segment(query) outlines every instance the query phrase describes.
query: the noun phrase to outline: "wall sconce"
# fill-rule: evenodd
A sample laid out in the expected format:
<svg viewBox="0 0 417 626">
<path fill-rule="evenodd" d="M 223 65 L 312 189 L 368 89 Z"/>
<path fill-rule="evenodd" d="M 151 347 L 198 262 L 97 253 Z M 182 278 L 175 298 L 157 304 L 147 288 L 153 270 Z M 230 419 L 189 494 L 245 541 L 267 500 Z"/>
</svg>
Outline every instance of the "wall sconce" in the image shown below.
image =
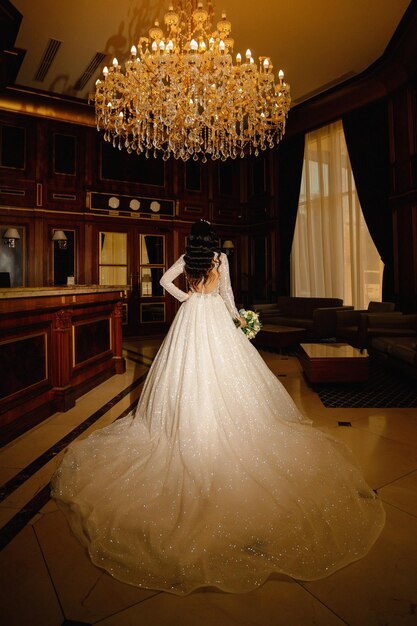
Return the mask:
<svg viewBox="0 0 417 626">
<path fill-rule="evenodd" d="M 141 275 L 141 296 L 152 296 L 152 277 L 150 274 L 146 273 Z"/>
<path fill-rule="evenodd" d="M 9 228 L 4 232 L 3 237 L 4 244 L 11 248 L 15 248 L 16 242 L 16 240 L 21 238 L 19 233 L 17 229 L 15 228 Z"/>
<path fill-rule="evenodd" d="M 230 255 L 230 254 L 234 249 L 234 245 L 232 241 L 230 240 L 225 240 L 222 245 L 223 250 L 225 250 L 226 255 Z"/>
<path fill-rule="evenodd" d="M 62 230 L 55 230 L 53 234 L 52 240 L 58 242 L 58 245 L 59 249 L 67 249 L 67 236 L 66 236 L 64 231 Z"/>
</svg>

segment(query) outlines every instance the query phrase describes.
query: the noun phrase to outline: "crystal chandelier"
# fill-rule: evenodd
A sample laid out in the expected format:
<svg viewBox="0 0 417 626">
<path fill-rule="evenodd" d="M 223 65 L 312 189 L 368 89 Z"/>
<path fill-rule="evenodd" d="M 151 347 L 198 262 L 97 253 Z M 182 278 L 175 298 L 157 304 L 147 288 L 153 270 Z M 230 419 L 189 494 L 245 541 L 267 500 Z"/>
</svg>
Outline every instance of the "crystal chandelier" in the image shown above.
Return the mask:
<svg viewBox="0 0 417 626">
<path fill-rule="evenodd" d="M 238 53 L 234 64 L 232 58 L 234 40 L 230 37 L 231 25 L 224 14 L 213 32 L 211 25 L 213 10 L 210 1 L 208 10 L 193 0 L 178 0 L 165 15 L 166 34 L 159 26 L 158 20 L 149 31 L 149 37 L 141 37 L 137 46 L 132 46 L 131 55 L 122 68 L 117 59 L 113 59 L 111 67 L 103 69 L 104 79 L 96 81 L 96 91 L 94 95 L 97 129 L 104 130 L 104 139 L 120 149 L 157 156 L 161 154 L 166 161 L 170 156 L 185 161 L 191 158 L 205 162 L 208 158 L 226 160 L 274 147 L 282 139 L 291 99 L 289 87 L 281 70 L 275 83 L 271 60 L 267 57 L 259 57 L 259 69 L 248 49 L 244 61 Z"/>
</svg>

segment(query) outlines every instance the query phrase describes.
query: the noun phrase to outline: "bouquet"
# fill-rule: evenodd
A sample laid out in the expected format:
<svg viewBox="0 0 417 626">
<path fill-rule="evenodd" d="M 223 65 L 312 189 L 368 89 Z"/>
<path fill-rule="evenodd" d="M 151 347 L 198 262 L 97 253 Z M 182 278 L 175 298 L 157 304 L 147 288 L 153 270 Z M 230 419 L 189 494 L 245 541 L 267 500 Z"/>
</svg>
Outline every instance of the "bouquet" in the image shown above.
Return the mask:
<svg viewBox="0 0 417 626">
<path fill-rule="evenodd" d="M 246 320 L 246 326 L 241 328 L 241 329 L 247 337 L 249 339 L 253 339 L 261 328 L 262 328 L 262 324 L 259 319 L 259 314 L 251 310 L 239 309 L 239 315 Z M 240 320 L 236 319 L 234 324 L 238 327 L 240 327 Z"/>
</svg>

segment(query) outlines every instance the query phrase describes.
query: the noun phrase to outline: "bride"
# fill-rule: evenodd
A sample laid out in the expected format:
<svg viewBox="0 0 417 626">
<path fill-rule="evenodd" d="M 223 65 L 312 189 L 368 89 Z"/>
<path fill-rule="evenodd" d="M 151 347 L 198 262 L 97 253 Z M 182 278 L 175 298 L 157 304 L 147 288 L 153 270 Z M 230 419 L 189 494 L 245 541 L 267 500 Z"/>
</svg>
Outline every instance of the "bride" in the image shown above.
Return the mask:
<svg viewBox="0 0 417 626">
<path fill-rule="evenodd" d="M 181 595 L 202 587 L 214 587 L 230 592 L 246 592 L 262 584 L 274 571 L 302 580 L 320 579 L 364 556 L 381 533 L 385 517 L 381 502 L 366 483 L 350 450 L 337 439 L 311 427 L 311 421 L 302 416 L 288 394 L 232 319 L 239 318 L 231 289 L 227 258 L 217 247 L 218 239 L 207 221 L 195 222 L 187 241 L 186 251 L 163 276 L 160 284 L 182 304 L 148 374 L 136 412 L 71 445 L 52 481 L 52 494 L 66 514 L 73 531 L 88 550 L 91 560 L 122 582 Z M 185 272 L 190 291 L 186 293 L 173 285 L 173 279 Z"/>
</svg>

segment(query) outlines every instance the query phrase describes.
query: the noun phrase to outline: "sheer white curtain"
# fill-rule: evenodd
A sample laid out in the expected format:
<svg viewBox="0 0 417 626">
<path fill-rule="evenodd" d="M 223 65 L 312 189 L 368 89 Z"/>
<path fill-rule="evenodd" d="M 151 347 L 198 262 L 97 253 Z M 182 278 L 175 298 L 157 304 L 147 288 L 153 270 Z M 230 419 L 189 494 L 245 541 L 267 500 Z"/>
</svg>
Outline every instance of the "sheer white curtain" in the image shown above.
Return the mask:
<svg viewBox="0 0 417 626">
<path fill-rule="evenodd" d="M 306 134 L 304 162 L 297 218 L 291 255 L 291 286 L 292 296 L 341 297 L 345 304 L 352 304 L 357 308 L 366 308 L 370 300 L 381 300 L 383 264 L 367 228 L 357 195 L 341 121 Z"/>
</svg>

